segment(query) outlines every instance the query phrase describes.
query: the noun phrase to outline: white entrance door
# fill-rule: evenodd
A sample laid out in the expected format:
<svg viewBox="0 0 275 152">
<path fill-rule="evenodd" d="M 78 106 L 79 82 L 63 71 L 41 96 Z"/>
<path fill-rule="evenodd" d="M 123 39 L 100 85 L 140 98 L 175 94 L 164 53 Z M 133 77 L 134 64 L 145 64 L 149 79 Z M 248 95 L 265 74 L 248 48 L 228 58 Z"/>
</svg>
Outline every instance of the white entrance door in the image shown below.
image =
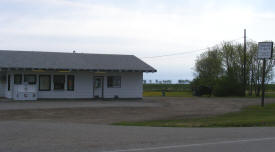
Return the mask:
<svg viewBox="0 0 275 152">
<path fill-rule="evenodd" d="M 103 98 L 103 93 L 104 85 L 103 81 L 104 83 L 104 77 L 102 76 L 97 76 L 95 77 L 94 78 L 94 97 L 97 98 Z"/>
</svg>

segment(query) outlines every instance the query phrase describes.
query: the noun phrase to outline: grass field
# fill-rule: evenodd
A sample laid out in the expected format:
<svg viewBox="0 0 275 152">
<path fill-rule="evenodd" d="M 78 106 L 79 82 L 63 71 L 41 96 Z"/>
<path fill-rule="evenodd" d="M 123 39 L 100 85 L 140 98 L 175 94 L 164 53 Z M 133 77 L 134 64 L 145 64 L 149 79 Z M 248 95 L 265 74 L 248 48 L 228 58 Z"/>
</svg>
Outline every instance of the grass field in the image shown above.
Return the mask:
<svg viewBox="0 0 275 152">
<path fill-rule="evenodd" d="M 192 97 L 192 92 L 190 91 L 186 91 L 182 92 L 167 92 L 166 91 L 165 96 L 172 97 Z M 143 96 L 146 97 L 153 97 L 162 96 L 162 92 L 160 91 L 145 91 L 147 92 L 143 92 Z"/>
<path fill-rule="evenodd" d="M 191 97 L 193 96 L 191 91 L 181 91 L 183 92 L 177 91 L 173 91 L 175 92 L 167 92 L 166 91 L 165 96 L 170 97 Z M 162 92 L 160 91 L 144 91 L 143 94 L 144 97 L 158 97 L 162 96 Z M 274 98 L 275 96 L 275 91 L 268 91 L 265 93 L 265 97 L 270 98 Z M 254 95 L 252 96 L 248 96 L 248 95 L 245 97 L 258 98 L 259 98 Z M 208 95 L 204 95 L 207 96 L 208 98 Z"/>
<path fill-rule="evenodd" d="M 180 92 L 183 91 L 191 91 L 191 88 L 189 84 L 143 84 L 143 90 L 146 91 L 160 91 L 164 89 L 164 90 Z"/>
<path fill-rule="evenodd" d="M 125 122 L 115 123 L 114 125 L 136 126 L 143 126 L 164 127 L 244 127 L 265 126 L 275 126 L 275 104 L 271 104 L 267 105 L 263 108 L 259 106 L 250 106 L 243 109 L 239 112 L 230 113 L 218 116 L 209 117 L 201 118 L 196 118 L 177 120 L 161 120 L 155 121 L 133 122 Z"/>
<path fill-rule="evenodd" d="M 143 84 L 143 90 L 146 91 L 160 91 L 164 89 L 170 91 L 180 91 L 178 92 L 185 91 L 191 91 L 191 87 L 190 84 Z M 271 91 L 275 92 L 275 84 L 267 84 L 266 87 L 266 91 Z"/>
<path fill-rule="evenodd" d="M 162 90 L 166 90 L 166 96 L 171 97 L 191 97 L 192 95 L 191 86 L 188 84 L 145 84 L 143 85 L 143 89 L 144 91 L 143 96 L 146 97 L 162 96 Z M 275 97 L 275 84 L 270 84 L 266 85 L 266 90 L 265 97 Z M 245 97 L 256 97 L 255 95 L 251 96 L 248 96 L 248 90 L 247 92 L 247 96 Z M 253 92 L 254 94 L 254 91 Z"/>
</svg>

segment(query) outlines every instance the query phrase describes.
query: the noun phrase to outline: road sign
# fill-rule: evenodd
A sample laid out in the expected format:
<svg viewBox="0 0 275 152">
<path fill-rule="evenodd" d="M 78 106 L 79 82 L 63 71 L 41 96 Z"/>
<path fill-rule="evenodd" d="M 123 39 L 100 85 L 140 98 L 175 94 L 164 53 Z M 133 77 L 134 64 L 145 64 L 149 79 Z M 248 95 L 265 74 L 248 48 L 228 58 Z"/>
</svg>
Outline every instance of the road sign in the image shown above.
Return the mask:
<svg viewBox="0 0 275 152">
<path fill-rule="evenodd" d="M 263 59 L 263 66 L 262 70 L 263 68 L 262 75 L 262 90 L 261 105 L 263 108 L 264 104 L 265 88 L 265 73 L 266 63 L 266 59 L 272 59 L 273 49 L 273 42 L 259 42 L 258 45 L 258 59 Z"/>
<path fill-rule="evenodd" d="M 259 42 L 258 45 L 258 59 L 270 59 L 272 58 L 273 50 L 273 42 Z"/>
</svg>

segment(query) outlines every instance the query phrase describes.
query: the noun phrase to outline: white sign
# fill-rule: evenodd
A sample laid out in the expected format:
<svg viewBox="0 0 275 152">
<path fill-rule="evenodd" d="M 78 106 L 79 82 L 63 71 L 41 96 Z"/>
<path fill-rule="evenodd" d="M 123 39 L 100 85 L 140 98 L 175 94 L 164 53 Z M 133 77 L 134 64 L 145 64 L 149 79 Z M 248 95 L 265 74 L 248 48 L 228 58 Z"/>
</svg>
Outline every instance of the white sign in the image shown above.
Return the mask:
<svg viewBox="0 0 275 152">
<path fill-rule="evenodd" d="M 258 59 L 270 59 L 272 58 L 273 50 L 273 42 L 259 42 L 258 45 Z"/>
</svg>

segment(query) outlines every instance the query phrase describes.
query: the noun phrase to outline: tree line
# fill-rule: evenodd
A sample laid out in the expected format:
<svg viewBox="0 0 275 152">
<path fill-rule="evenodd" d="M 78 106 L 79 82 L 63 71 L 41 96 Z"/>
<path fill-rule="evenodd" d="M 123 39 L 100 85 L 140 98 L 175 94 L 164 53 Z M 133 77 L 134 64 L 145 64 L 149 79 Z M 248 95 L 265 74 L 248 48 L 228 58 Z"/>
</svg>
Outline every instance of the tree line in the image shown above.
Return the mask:
<svg viewBox="0 0 275 152">
<path fill-rule="evenodd" d="M 197 89 L 202 86 L 206 87 L 210 89 L 212 94 L 216 96 L 242 96 L 255 94 L 256 96 L 260 96 L 261 86 L 261 80 L 262 76 L 263 66 L 262 60 L 257 60 L 258 44 L 255 42 L 251 41 L 246 43 L 246 54 L 244 54 L 244 45 L 239 43 L 229 42 L 224 42 L 214 47 L 209 49 L 198 56 L 195 63 L 195 77 L 191 83 L 193 91 Z M 273 77 L 273 68 L 274 64 L 273 60 L 267 60 L 265 72 L 266 75 L 265 80 L 267 84 Z M 246 55 L 246 65 L 244 65 L 244 55 Z M 244 82 L 244 77 L 246 78 L 246 82 Z"/>
</svg>

